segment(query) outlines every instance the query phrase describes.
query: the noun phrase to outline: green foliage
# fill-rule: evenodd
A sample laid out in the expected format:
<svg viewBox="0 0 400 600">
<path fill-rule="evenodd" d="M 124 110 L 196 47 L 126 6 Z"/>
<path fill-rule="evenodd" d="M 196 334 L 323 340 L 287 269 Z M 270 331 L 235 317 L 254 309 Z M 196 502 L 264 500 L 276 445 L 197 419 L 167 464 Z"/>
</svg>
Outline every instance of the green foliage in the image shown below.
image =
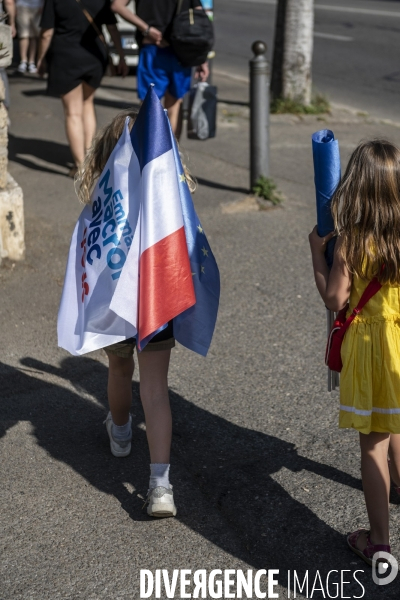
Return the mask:
<svg viewBox="0 0 400 600">
<path fill-rule="evenodd" d="M 330 106 L 326 97 L 320 94 L 317 94 L 313 97 L 310 105 L 305 105 L 294 99 L 288 99 L 280 98 L 271 102 L 271 113 L 276 114 L 283 114 L 287 113 L 299 115 L 314 115 L 328 113 L 330 112 Z"/>
<path fill-rule="evenodd" d="M 283 199 L 282 196 L 278 190 L 276 185 L 273 180 L 262 175 L 256 182 L 251 191 L 257 196 L 272 203 L 273 205 L 277 205 L 281 203 Z"/>
</svg>

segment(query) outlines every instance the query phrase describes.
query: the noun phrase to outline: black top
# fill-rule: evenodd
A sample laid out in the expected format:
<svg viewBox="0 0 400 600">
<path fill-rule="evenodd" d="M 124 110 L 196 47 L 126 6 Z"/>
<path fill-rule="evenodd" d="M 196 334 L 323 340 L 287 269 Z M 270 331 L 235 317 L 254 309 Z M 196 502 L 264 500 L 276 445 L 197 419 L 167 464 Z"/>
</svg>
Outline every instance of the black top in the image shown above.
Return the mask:
<svg viewBox="0 0 400 600">
<path fill-rule="evenodd" d="M 54 41 L 55 45 L 62 44 L 74 45 L 81 44 L 85 47 L 92 46 L 97 36 L 95 29 L 89 22 L 82 11 L 82 7 L 86 9 L 93 19 L 100 31 L 103 24 L 116 24 L 116 18 L 110 7 L 110 0 L 84 0 L 80 3 L 75 0 L 45 0 L 41 23 L 41 28 L 46 29 L 54 28 Z"/>
<path fill-rule="evenodd" d="M 108 54 L 104 44 L 98 37 L 95 29 L 85 16 L 82 10 L 82 5 L 94 20 L 100 32 L 103 24 L 107 25 L 116 24 L 116 18 L 110 7 L 110 0 L 82 0 L 81 5 L 75 0 L 45 0 L 41 23 L 42 29 L 54 29 L 54 33 L 47 57 L 49 64 L 48 92 L 52 95 L 63 95 L 76 87 L 80 82 L 84 81 L 94 88 L 99 86 L 108 62 Z"/>
<path fill-rule="evenodd" d="M 173 19 L 176 13 L 178 2 L 178 0 L 136 0 L 136 14 L 151 27 L 155 27 L 162 33 L 164 38 L 168 41 L 168 32 Z M 200 0 L 183 0 L 181 10 L 182 11 L 197 7 L 202 5 Z"/>
</svg>

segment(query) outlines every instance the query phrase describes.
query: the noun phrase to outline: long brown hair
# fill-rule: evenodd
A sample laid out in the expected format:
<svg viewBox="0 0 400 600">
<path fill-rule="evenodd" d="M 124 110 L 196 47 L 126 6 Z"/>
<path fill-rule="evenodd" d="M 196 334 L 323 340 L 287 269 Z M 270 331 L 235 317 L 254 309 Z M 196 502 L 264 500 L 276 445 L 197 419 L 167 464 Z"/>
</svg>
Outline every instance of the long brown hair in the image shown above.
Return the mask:
<svg viewBox="0 0 400 600">
<path fill-rule="evenodd" d="M 89 204 L 91 200 L 91 195 L 95 182 L 102 172 L 106 164 L 109 157 L 123 132 L 125 126 L 126 118 L 129 117 L 129 129 L 131 130 L 137 115 L 137 111 L 133 109 L 128 109 L 121 112 L 104 128 L 96 135 L 75 178 L 75 189 L 80 201 L 85 204 Z"/>
<path fill-rule="evenodd" d="M 139 111 L 132 109 L 128 109 L 121 112 L 103 129 L 97 134 L 75 178 L 75 189 L 80 201 L 85 204 L 90 204 L 91 200 L 91 195 L 96 181 L 102 172 L 106 164 L 109 157 L 123 132 L 125 126 L 126 118 L 129 117 L 129 130 L 131 130 Z M 196 188 L 196 181 L 184 164 L 183 167 L 187 183 L 191 192 L 194 192 Z"/>
<path fill-rule="evenodd" d="M 331 207 L 337 234 L 343 239 L 339 251 L 349 272 L 363 278 L 370 278 L 377 276 L 382 284 L 400 285 L 400 150 L 388 141 L 379 139 L 361 143 L 352 154 L 345 173 L 333 197 Z"/>
</svg>

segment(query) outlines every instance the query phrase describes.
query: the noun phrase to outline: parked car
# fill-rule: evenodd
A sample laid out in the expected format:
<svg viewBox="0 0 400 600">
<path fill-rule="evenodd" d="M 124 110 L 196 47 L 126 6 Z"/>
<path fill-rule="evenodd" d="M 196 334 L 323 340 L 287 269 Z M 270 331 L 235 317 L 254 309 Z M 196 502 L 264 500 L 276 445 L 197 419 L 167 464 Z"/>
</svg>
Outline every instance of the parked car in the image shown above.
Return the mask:
<svg viewBox="0 0 400 600">
<path fill-rule="evenodd" d="M 118 15 L 116 15 L 117 21 L 117 27 L 120 33 L 122 45 L 124 51 L 126 64 L 130 67 L 136 67 L 139 59 L 139 50 L 135 35 L 136 33 L 136 27 L 132 24 L 127 22 Z M 106 27 L 103 27 L 104 38 L 109 46 L 109 51 L 114 65 L 118 65 L 119 61 L 119 56 L 116 51 Z M 134 12 L 135 12 L 134 2 L 132 0 L 127 7 Z"/>
</svg>

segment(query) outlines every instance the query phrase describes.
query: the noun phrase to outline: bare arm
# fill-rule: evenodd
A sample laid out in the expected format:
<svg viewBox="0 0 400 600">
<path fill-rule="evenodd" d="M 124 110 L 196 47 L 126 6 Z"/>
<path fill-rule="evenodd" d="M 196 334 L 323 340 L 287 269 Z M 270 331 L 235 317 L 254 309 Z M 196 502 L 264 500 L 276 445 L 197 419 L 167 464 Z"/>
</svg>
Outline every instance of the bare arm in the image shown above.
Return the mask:
<svg viewBox="0 0 400 600">
<path fill-rule="evenodd" d="M 49 48 L 54 32 L 54 28 L 49 29 L 42 29 L 39 40 L 38 57 L 37 64 L 39 75 L 44 76 L 43 60 Z"/>
<path fill-rule="evenodd" d="M 4 7 L 9 19 L 9 23 L 11 27 L 12 34 L 12 38 L 16 36 L 15 15 L 16 11 L 15 6 L 15 0 L 4 0 Z"/>
<path fill-rule="evenodd" d="M 146 37 L 150 39 L 154 44 L 159 45 L 162 39 L 162 35 L 160 31 L 153 27 L 149 28 L 147 23 L 141 19 L 139 17 L 126 7 L 128 0 L 113 0 L 111 4 L 111 8 L 115 13 L 119 14 L 122 18 L 136 26 L 138 30 L 142 32 L 147 32 Z"/>
<path fill-rule="evenodd" d="M 128 74 L 129 69 L 126 64 L 123 50 L 121 42 L 121 38 L 118 30 L 116 25 L 111 24 L 106 26 L 110 35 L 115 48 L 116 49 L 120 59 L 117 69 L 118 73 L 124 77 Z"/>
<path fill-rule="evenodd" d="M 196 68 L 195 75 L 195 79 L 199 79 L 202 83 L 208 79 L 209 75 L 209 68 L 207 60 L 206 62 Z"/>
<path fill-rule="evenodd" d="M 345 307 L 350 295 L 351 285 L 351 276 L 345 265 L 343 260 L 339 255 L 339 251 L 342 239 L 338 238 L 335 248 L 333 265 L 330 271 L 328 267 L 325 258 L 325 252 L 327 243 L 333 236 L 333 232 L 324 238 L 317 235 L 317 228 L 316 226 L 309 236 L 309 240 L 311 249 L 315 280 L 317 288 L 327 308 L 335 312 L 340 310 Z"/>
</svg>

